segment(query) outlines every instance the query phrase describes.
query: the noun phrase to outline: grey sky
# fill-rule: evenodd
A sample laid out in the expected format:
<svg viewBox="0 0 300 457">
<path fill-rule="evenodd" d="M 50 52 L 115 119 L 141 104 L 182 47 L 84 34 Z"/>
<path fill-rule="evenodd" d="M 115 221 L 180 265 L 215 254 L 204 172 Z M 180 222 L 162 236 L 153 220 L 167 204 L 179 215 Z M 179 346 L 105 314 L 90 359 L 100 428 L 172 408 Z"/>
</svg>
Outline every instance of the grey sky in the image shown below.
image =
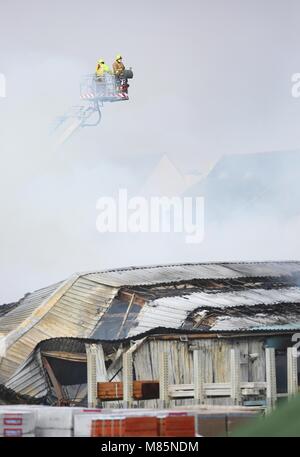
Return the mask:
<svg viewBox="0 0 300 457">
<path fill-rule="evenodd" d="M 204 245 L 196 249 L 169 238 L 99 235 L 95 228 L 97 198 L 125 186 L 137 191 L 160 157 L 166 153 L 183 173 L 194 171 L 204 173 L 224 154 L 296 149 L 300 144 L 300 99 L 291 98 L 291 75 L 300 71 L 300 34 L 299 23 L 300 5 L 298 0 L 178 0 L 76 1 L 0 0 L 0 72 L 5 74 L 7 81 L 7 99 L 0 99 L 0 150 L 1 154 L 0 183 L 1 226 L 0 231 L 0 302 L 12 300 L 29 291 L 63 278 L 75 271 L 127 265 L 213 259 L 271 257 L 277 238 L 273 240 L 266 251 L 251 249 L 223 250 L 218 236 L 218 252 Z M 103 120 L 99 128 L 82 130 L 62 149 L 54 152 L 49 145 L 48 129 L 52 120 L 79 102 L 78 96 L 80 75 L 94 71 L 96 59 L 103 57 L 111 64 L 115 54 L 123 53 L 125 63 L 134 68 L 135 78 L 131 83 L 130 102 L 107 106 L 103 111 Z M 293 256 L 288 247 L 277 252 L 279 257 Z M 300 250 L 294 252 L 294 257 L 299 256 Z"/>
</svg>

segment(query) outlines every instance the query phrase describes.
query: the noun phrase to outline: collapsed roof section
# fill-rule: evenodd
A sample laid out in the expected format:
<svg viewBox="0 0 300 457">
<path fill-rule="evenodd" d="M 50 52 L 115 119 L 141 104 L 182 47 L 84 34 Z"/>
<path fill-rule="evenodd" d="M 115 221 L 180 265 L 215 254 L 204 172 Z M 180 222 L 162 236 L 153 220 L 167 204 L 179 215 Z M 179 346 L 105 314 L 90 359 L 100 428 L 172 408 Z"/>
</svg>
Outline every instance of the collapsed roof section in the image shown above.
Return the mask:
<svg viewBox="0 0 300 457">
<path fill-rule="evenodd" d="M 135 373 L 139 372 L 139 379 L 157 379 L 157 372 L 155 377 L 149 376 L 149 366 L 151 372 L 154 365 L 158 365 L 159 355 L 157 351 L 157 344 L 162 348 L 171 352 L 171 347 L 181 361 L 181 368 L 174 361 L 178 378 L 182 375 L 181 369 L 186 373 L 190 373 L 192 362 L 183 356 L 182 350 L 191 352 L 193 347 L 200 347 L 199 343 L 208 349 L 209 357 L 214 358 L 215 354 L 213 347 L 217 350 L 218 357 L 224 357 L 225 347 L 232 346 L 235 342 L 239 348 L 246 348 L 249 353 L 258 347 L 263 348 L 266 341 L 275 343 L 281 347 L 287 347 L 295 330 L 290 326 L 262 327 L 239 333 L 228 329 L 220 331 L 209 330 L 208 326 L 203 325 L 195 329 L 177 329 L 157 328 L 140 335 L 129 338 L 109 341 L 86 338 L 55 338 L 42 341 L 35 348 L 27 359 L 17 370 L 4 387 L 0 385 L 0 403 L 3 399 L 10 403 L 39 403 L 57 405 L 62 405 L 61 399 L 65 400 L 64 405 L 87 406 L 87 354 L 91 346 L 97 345 L 97 381 L 122 381 L 123 370 L 122 357 L 124 353 L 135 348 L 134 367 Z M 140 348 L 141 353 L 137 356 Z"/>
<path fill-rule="evenodd" d="M 28 295 L 0 318 L 0 340 L 2 355 L 0 359 L 0 384 L 6 384 L 22 366 L 23 373 L 34 348 L 41 342 L 50 338 L 70 337 L 118 341 L 125 338 L 141 337 L 145 333 L 160 327 L 168 329 L 194 329 L 215 332 L 229 331 L 237 333 L 254 330 L 263 330 L 264 326 L 287 326 L 300 329 L 298 308 L 300 303 L 300 262 L 260 262 L 258 263 L 212 263 L 190 264 L 119 269 L 75 275 L 66 281 L 51 286 Z M 31 386 L 39 391 L 39 395 L 44 395 L 47 389 L 41 383 L 39 373 L 36 386 Z M 36 369 L 38 374 L 41 366 L 38 362 Z M 30 369 L 32 377 L 32 363 L 29 363 Z"/>
</svg>

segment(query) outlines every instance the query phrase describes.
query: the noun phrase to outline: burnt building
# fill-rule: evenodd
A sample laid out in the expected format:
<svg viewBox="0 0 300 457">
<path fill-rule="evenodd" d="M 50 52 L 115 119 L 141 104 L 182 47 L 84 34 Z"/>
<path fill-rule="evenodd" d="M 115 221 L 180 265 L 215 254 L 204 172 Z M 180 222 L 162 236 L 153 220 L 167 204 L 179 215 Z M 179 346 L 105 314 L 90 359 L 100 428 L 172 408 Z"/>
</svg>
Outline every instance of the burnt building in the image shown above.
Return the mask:
<svg viewBox="0 0 300 457">
<path fill-rule="evenodd" d="M 268 380 L 273 382 L 273 398 L 288 395 L 289 389 L 298 387 L 298 366 L 289 356 L 289 349 L 295 345 L 300 327 L 300 262 L 251 262 L 245 263 L 205 263 L 129 268 L 77 274 L 67 280 L 27 295 L 16 304 L 0 308 L 0 401 L 14 403 L 87 404 L 89 395 L 88 370 L 89 358 L 95 353 L 97 382 L 121 382 L 124 376 L 124 354 L 130 352 L 133 380 L 159 380 L 161 376 L 161 359 L 163 353 L 168 364 L 167 381 L 171 401 L 175 404 L 189 404 L 194 401 L 197 381 L 195 367 L 200 371 L 204 401 L 209 404 L 229 404 L 233 399 L 233 355 L 238 354 L 235 363 L 239 391 L 236 400 L 240 404 L 254 404 L 262 401 L 271 384 L 265 384 Z M 201 355 L 201 368 L 195 363 L 195 352 Z M 158 405 L 158 400 L 150 400 L 142 405 Z M 274 356 L 273 364 L 268 362 L 269 353 Z M 290 387 L 292 371 L 294 386 Z"/>
</svg>

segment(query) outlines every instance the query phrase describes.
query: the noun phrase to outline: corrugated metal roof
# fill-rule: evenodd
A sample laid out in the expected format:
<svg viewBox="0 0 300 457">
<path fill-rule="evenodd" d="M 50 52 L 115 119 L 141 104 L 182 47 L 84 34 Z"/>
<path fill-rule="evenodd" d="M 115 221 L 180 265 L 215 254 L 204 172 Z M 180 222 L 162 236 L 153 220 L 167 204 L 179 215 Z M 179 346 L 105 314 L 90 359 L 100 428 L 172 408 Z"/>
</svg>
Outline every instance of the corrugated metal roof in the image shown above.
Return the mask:
<svg viewBox="0 0 300 457">
<path fill-rule="evenodd" d="M 30 373 L 25 370 L 17 379 L 12 376 L 40 341 L 50 338 L 61 337 L 77 337 L 88 338 L 96 335 L 95 330 L 122 286 L 132 286 L 176 283 L 196 279 L 215 279 L 269 277 L 278 277 L 300 275 L 300 262 L 260 262 L 258 263 L 222 263 L 186 264 L 122 269 L 88 273 L 71 277 L 68 281 L 51 286 L 33 293 L 24 298 L 20 304 L 0 319 L 0 334 L 5 333 L 6 356 L 0 360 L 0 383 L 6 383 L 11 377 L 11 382 L 18 380 L 18 390 L 29 394 L 30 386 Z M 176 329 L 181 328 L 189 314 L 198 308 L 208 308 L 215 307 L 221 309 L 237 306 L 251 306 L 257 304 L 300 303 L 300 289 L 296 287 L 265 289 L 245 289 L 232 292 L 206 292 L 202 291 L 181 295 L 157 299 L 144 305 L 140 313 L 127 320 L 123 337 L 141 334 L 149 330 L 161 327 Z M 44 393 L 44 387 L 37 384 L 33 388 L 35 392 Z M 118 338 L 117 334 L 110 334 L 107 339 Z"/>
<path fill-rule="evenodd" d="M 152 328 L 162 326 L 172 328 L 177 328 L 181 327 L 189 314 L 196 309 L 207 308 L 217 308 L 221 309 L 240 306 L 271 305 L 282 303 L 300 303 L 300 287 L 288 287 L 290 288 L 272 289 L 256 289 L 222 293 L 223 292 L 215 293 L 199 292 L 186 295 L 161 298 L 150 302 L 145 305 L 138 316 L 133 327 L 129 332 L 129 336 L 135 335 L 146 331 Z"/>
<path fill-rule="evenodd" d="M 6 386 L 6 387 L 18 392 L 22 393 L 22 395 L 28 395 L 31 397 L 37 397 L 35 398 L 45 397 L 48 393 L 49 387 L 47 383 L 46 378 L 43 371 L 40 354 L 40 351 L 33 351 L 24 363 L 20 366 L 16 372 L 9 381 Z"/>
<path fill-rule="evenodd" d="M 14 329 L 33 313 L 32 312 L 40 306 L 46 299 L 50 297 L 53 292 L 59 288 L 62 282 L 60 282 L 38 290 L 34 292 L 29 294 L 24 298 L 20 302 L 17 307 L 13 309 L 0 318 L 0 334 L 5 335 Z"/>
<path fill-rule="evenodd" d="M 279 317 L 268 314 L 264 315 L 256 315 L 249 317 L 245 314 L 238 317 L 226 316 L 218 317 L 214 325 L 210 328 L 210 332 L 215 332 L 230 331 L 239 332 L 263 330 L 267 331 L 272 330 L 272 331 L 296 330 L 300 330 L 299 314 L 292 314 L 288 313 Z"/>
<path fill-rule="evenodd" d="M 184 281 L 195 279 L 220 279 L 246 277 L 276 277 L 295 274 L 300 274 L 300 262 L 250 262 L 246 263 L 218 263 L 184 264 L 161 266 L 155 266 L 121 269 L 111 270 L 95 273 L 88 273 L 86 277 L 100 283 L 115 286 L 115 287 L 141 285 L 148 285 L 168 283 Z"/>
<path fill-rule="evenodd" d="M 14 302 L 16 303 L 12 303 L 0 305 L 0 318 L 2 317 L 16 307 L 20 303 L 18 303 Z"/>
<path fill-rule="evenodd" d="M 288 331 L 300 331 L 300 321 L 296 321 L 298 322 L 294 322 L 283 324 L 265 325 L 265 324 L 257 326 L 253 326 L 249 329 L 254 332 L 258 331 L 262 331 L 262 330 L 267 332 L 270 331 L 283 331 L 281 332 Z"/>
<path fill-rule="evenodd" d="M 56 288 L 51 287 L 51 293 L 42 299 L 43 294 L 32 294 L 27 297 L 27 307 L 21 317 L 12 315 L 9 322 L 9 331 L 2 342 L 6 347 L 6 355 L 0 361 L 0 383 L 5 383 L 9 380 L 21 363 L 25 361 L 29 354 L 40 341 L 54 337 L 89 337 L 118 291 L 118 289 L 95 282 L 79 276 L 75 276 L 66 282 L 62 283 Z M 8 315 L 2 318 L 4 319 L 10 316 Z"/>
</svg>

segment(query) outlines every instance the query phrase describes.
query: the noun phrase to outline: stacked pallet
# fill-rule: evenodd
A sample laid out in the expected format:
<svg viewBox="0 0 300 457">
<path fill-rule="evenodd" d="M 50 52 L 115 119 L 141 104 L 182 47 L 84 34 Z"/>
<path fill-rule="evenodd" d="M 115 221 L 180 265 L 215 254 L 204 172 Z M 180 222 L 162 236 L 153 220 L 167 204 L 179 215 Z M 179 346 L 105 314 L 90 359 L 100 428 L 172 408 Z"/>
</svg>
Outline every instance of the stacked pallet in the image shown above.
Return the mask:
<svg viewBox="0 0 300 457">
<path fill-rule="evenodd" d="M 159 397 L 159 382 L 157 381 L 133 381 L 133 398 L 136 400 L 141 400 L 158 399 Z"/>
<path fill-rule="evenodd" d="M 91 437 L 120 437 L 124 436 L 124 417 L 110 417 L 106 416 L 106 418 L 98 419 L 96 420 L 92 420 L 91 433 Z"/>
<path fill-rule="evenodd" d="M 15 436 L 60 437 L 69 437 L 73 436 L 74 424 L 74 418 L 76 414 L 88 414 L 101 412 L 101 409 L 89 409 L 77 407 L 55 407 L 39 405 L 0 405 L 0 436 Z"/>
<path fill-rule="evenodd" d="M 97 395 L 98 399 L 102 401 L 119 400 L 123 399 L 123 383 L 121 382 L 98 382 L 97 385 Z"/>
<path fill-rule="evenodd" d="M 73 408 L 67 407 L 51 407 L 46 406 L 37 409 L 37 423 L 36 436 L 41 437 L 72 437 L 73 419 Z"/>
<path fill-rule="evenodd" d="M 229 412 L 223 411 L 213 410 L 211 411 L 200 411 L 196 413 L 197 424 L 196 428 L 199 435 L 206 437 L 214 437 L 229 436 L 238 428 L 248 423 L 258 417 L 263 412 L 255 411 L 243 411 Z"/>
<path fill-rule="evenodd" d="M 134 418 L 133 422 L 137 425 L 138 436 L 142 436 L 142 433 L 147 430 L 148 436 L 161 436 L 160 433 L 167 433 L 170 429 L 168 421 L 165 428 L 160 426 L 160 422 L 163 418 L 177 416 L 174 422 L 173 433 L 176 428 L 177 437 L 186 432 L 180 429 L 184 427 L 185 418 L 191 416 L 193 420 L 189 419 L 193 424 L 192 429 L 193 437 L 196 429 L 195 424 L 195 411 L 191 412 L 187 410 L 183 411 L 178 411 L 162 409 L 104 409 L 99 413 L 85 414 L 79 413 L 74 416 L 74 436 L 78 437 L 97 436 L 104 436 L 103 432 L 113 433 L 119 437 L 121 432 L 123 436 L 137 436 L 129 433 L 135 433 L 130 419 Z M 125 421 L 122 423 L 118 422 L 112 423 L 107 422 L 103 424 L 103 421 L 111 420 L 120 421 L 121 418 Z M 101 421 L 94 425 L 93 421 Z M 143 423 L 139 428 L 139 422 Z M 156 424 L 154 431 L 154 423 Z M 145 428 L 145 422 L 147 425 Z"/>
<path fill-rule="evenodd" d="M 159 398 L 159 381 L 133 381 L 133 398 L 136 400 L 144 400 L 155 399 Z M 123 382 L 99 382 L 97 385 L 97 395 L 99 400 L 104 401 L 123 400 Z"/>
<path fill-rule="evenodd" d="M 91 436 L 96 437 L 160 437 L 195 437 L 195 420 L 194 416 L 183 415 L 177 416 L 165 416 L 161 417 L 153 416 L 147 416 L 119 417 L 107 416 L 103 415 L 102 417 L 94 420 L 92 420 L 91 432 Z"/>
<path fill-rule="evenodd" d="M 83 414 L 79 413 L 74 416 L 74 437 L 86 437 L 91 436 L 93 428 L 92 424 L 94 420 L 105 419 L 103 418 L 115 420 L 121 417 L 121 414 L 110 414 L 110 410 L 107 410 L 104 417 L 102 413 L 88 414 Z M 115 428 L 111 427 L 113 429 L 110 431 L 107 425 L 107 432 L 111 433 L 115 433 Z"/>
<path fill-rule="evenodd" d="M 0 413 L 0 437 L 35 437 L 36 416 L 34 411 L 21 411 L 7 412 L 3 409 Z"/>
<path fill-rule="evenodd" d="M 162 418 L 158 420 L 159 432 L 159 436 L 166 437 L 195 437 L 195 420 L 194 416 L 182 415 L 178 416 L 167 416 Z"/>
<path fill-rule="evenodd" d="M 102 409 L 88 409 L 76 407 L 51 407 L 45 406 L 37 409 L 37 423 L 36 436 L 41 437 L 72 437 L 74 430 L 74 419 L 77 414 L 85 414 L 100 413 Z"/>
<path fill-rule="evenodd" d="M 157 418 L 155 417 L 145 416 L 147 417 L 126 417 L 124 423 L 124 435 L 122 436 L 129 437 L 157 437 L 158 433 Z"/>
<path fill-rule="evenodd" d="M 0 405 L 0 436 L 18 436 L 22 437 L 33 436 L 47 437 L 96 436 L 116 436 L 128 437 L 143 436 L 152 437 L 156 436 L 167 437 L 184 437 L 201 436 L 230 436 L 236 428 L 264 413 L 261 408 L 238 407 L 225 406 L 221 407 L 212 407 L 187 406 L 170 409 L 106 409 L 71 407 L 54 407 L 37 405 L 33 406 L 25 405 Z"/>
<path fill-rule="evenodd" d="M 157 437 L 158 435 L 157 418 L 155 417 L 108 417 L 103 417 L 103 418 L 92 421 L 92 425 L 91 436 L 96 437 Z"/>
</svg>

